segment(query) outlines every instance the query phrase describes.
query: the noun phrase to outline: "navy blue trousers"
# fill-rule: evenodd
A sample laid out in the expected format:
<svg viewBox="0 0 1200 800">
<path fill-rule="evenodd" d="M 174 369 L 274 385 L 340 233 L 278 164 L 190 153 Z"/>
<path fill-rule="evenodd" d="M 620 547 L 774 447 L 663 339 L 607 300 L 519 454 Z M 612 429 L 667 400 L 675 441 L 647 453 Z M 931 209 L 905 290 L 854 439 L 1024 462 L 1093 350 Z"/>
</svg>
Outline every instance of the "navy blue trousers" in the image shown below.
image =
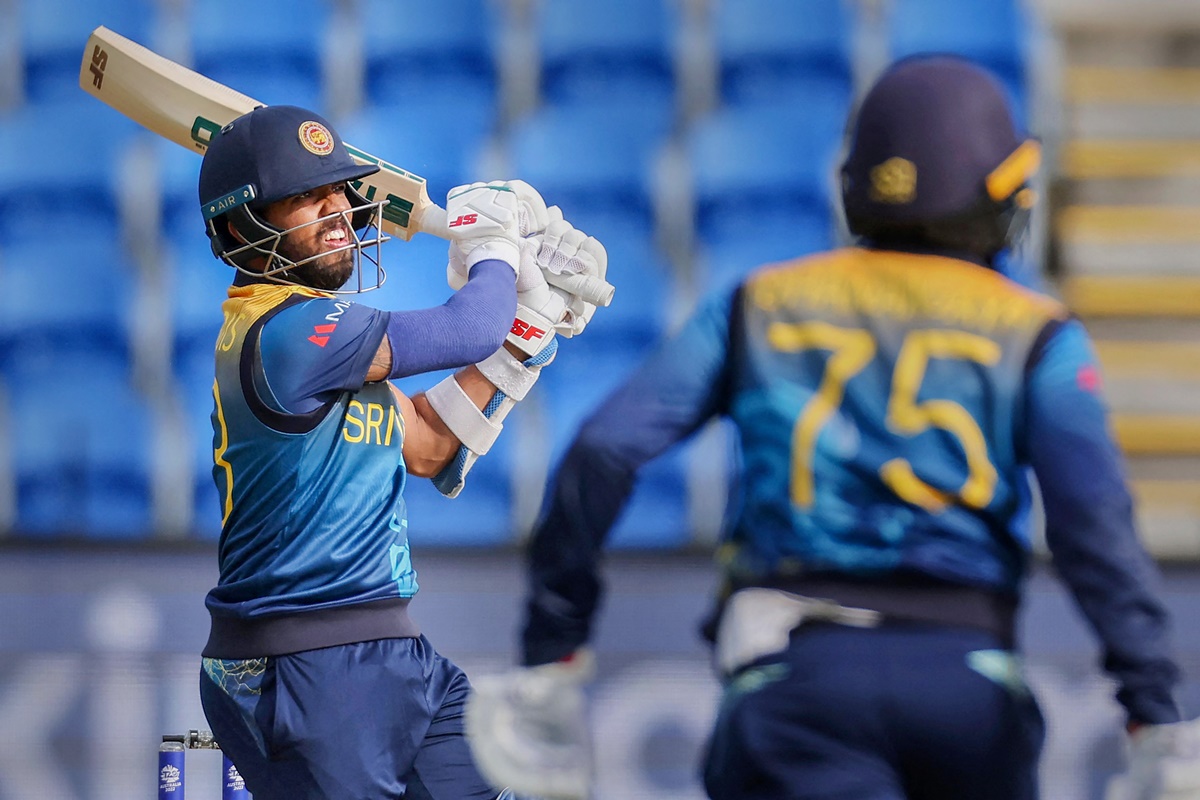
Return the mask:
<svg viewBox="0 0 1200 800">
<path fill-rule="evenodd" d="M 201 703 L 216 740 L 238 768 L 255 800 L 400 800 L 493 800 L 501 793 L 488 785 L 475 768 L 463 731 L 462 708 L 470 688 L 466 675 L 422 638 L 373 641 L 268 658 L 239 661 L 205 659 L 200 678 Z"/>
<path fill-rule="evenodd" d="M 1043 717 L 1022 678 L 1018 660 L 987 633 L 894 623 L 870 630 L 817 623 L 796 629 L 786 652 L 763 659 L 738 673 L 726 687 L 706 758 L 703 779 L 712 800 L 1037 800 L 1037 761 L 1044 737 Z"/>
</svg>

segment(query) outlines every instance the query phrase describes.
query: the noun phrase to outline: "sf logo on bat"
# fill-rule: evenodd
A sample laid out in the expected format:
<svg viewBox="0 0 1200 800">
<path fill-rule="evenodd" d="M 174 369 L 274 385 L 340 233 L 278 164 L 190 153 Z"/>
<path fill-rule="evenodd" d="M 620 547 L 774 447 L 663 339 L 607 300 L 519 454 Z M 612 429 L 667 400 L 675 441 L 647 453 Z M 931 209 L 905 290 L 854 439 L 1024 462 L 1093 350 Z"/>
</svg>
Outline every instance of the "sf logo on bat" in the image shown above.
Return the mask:
<svg viewBox="0 0 1200 800">
<path fill-rule="evenodd" d="M 97 90 L 102 89 L 103 79 L 108 60 L 108 53 L 99 45 L 95 45 L 89 69 L 92 75 L 92 82 Z"/>
</svg>

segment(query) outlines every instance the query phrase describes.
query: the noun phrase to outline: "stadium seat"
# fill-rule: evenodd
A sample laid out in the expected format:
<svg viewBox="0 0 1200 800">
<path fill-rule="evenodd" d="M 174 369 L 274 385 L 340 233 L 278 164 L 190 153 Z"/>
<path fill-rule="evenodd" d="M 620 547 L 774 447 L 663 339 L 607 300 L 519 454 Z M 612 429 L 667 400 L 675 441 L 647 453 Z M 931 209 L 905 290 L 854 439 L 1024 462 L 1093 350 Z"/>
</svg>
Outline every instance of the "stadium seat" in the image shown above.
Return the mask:
<svg viewBox="0 0 1200 800">
<path fill-rule="evenodd" d="M 697 258 L 704 291 L 709 292 L 731 289 L 753 269 L 766 264 L 798 258 L 831 249 L 838 244 L 836 224 L 832 215 L 814 206 L 809 213 L 796 214 L 784 229 L 778 226 L 747 228 L 734 235 L 713 239 L 701 248 Z"/>
<path fill-rule="evenodd" d="M 675 99 L 674 37 L 677 21 L 667 0 L 576 0 L 572 2 L 541 2 L 536 20 L 541 72 L 541 96 L 549 104 L 589 105 L 602 98 L 621 99 L 673 110 Z"/>
<path fill-rule="evenodd" d="M 117 189 L 121 154 L 138 129 L 134 123 L 104 104 L 77 91 L 72 99 L 23 106 L 0 115 L 0 151 L 9 155 L 0 160 L 0 237 L 6 245 L 31 237 L 44 243 L 46 232 L 70 219 L 70 223 L 93 231 L 104 230 L 115 237 L 119 223 Z"/>
<path fill-rule="evenodd" d="M 170 250 L 162 266 L 167 272 L 165 301 L 170 304 L 174 351 L 186 360 L 194 350 L 210 358 L 223 320 L 221 305 L 227 297 L 227 290 L 235 276 L 235 269 L 214 258 L 209 248 L 175 247 Z"/>
<path fill-rule="evenodd" d="M 725 107 L 698 121 L 688 133 L 683 144 L 692 176 L 697 239 L 703 245 L 721 240 L 746 238 L 747 231 L 768 230 L 774 226 L 786 230 L 794 218 L 830 213 L 833 192 L 835 160 L 840 147 L 847 111 L 847 99 L 819 94 L 802 108 L 783 109 L 755 106 Z"/>
<path fill-rule="evenodd" d="M 258 3 L 239 0 L 206 0 L 189 4 L 187 22 L 195 70 L 261 102 L 307 106 L 319 111 L 323 77 L 322 62 L 325 32 L 330 29 L 332 3 L 322 0 L 264 0 Z"/>
<path fill-rule="evenodd" d="M 8 372 L 9 408 L 14 425 L 11 436 L 17 491 L 16 535 L 34 537 L 73 535 L 104 539 L 143 538 L 153 531 L 153 469 L 157 422 L 153 409 L 129 386 L 121 365 L 95 358 L 69 359 L 58 356 L 40 361 L 30 358 Z"/>
<path fill-rule="evenodd" d="M 97 3 L 92 0 L 17 0 L 17 10 L 25 75 L 25 92 L 29 101 L 36 104 L 82 97 L 79 87 L 80 68 L 85 44 L 92 30 L 101 25 L 147 46 L 153 45 L 150 39 L 159 6 L 154 0 L 125 0 L 115 3 Z M 72 129 L 73 133 L 87 129 L 82 127 Z"/>
<path fill-rule="evenodd" d="M 359 16 L 364 33 L 365 84 L 367 104 L 402 107 L 409 102 L 431 97 L 457 102 L 463 113 L 474 115 L 482 110 L 493 116 L 497 105 L 497 33 L 499 29 L 498 3 L 480 0 L 363 0 Z M 399 139 L 406 130 L 420 128 L 423 124 L 421 116 L 413 114 L 395 134 Z"/>
<path fill-rule="evenodd" d="M 1018 0 L 891 0 L 887 26 L 891 54 L 895 59 L 926 52 L 952 52 L 972 58 L 995 72 L 1007 88 L 1022 117 L 1026 118 L 1027 85 L 1026 62 L 1032 20 L 1026 16 L 1023 3 Z"/>
<path fill-rule="evenodd" d="M 853 69 L 853 43 L 856 21 L 853 4 L 847 0 L 716 0 L 712 18 L 721 98 L 727 104 L 763 103 L 780 106 L 802 101 L 814 92 L 829 92 L 847 96 L 852 92 Z"/>
<path fill-rule="evenodd" d="M 574 220 L 576 215 L 608 209 L 619 208 L 641 219 L 647 228 L 653 227 L 653 168 L 669 133 L 670 120 L 665 108 L 647 109 L 638 104 L 611 103 L 582 107 L 546 106 L 516 123 L 506 142 L 510 174 L 518 175 L 537 187 L 549 203 L 561 206 L 568 218 Z"/>
<path fill-rule="evenodd" d="M 57 352 L 90 353 L 128 360 L 135 307 L 133 303 L 134 285 L 133 271 L 122 252 L 110 238 L 92 239 L 69 237 L 51 242 L 14 242 L 4 248 L 1 262 L 6 290 L 0 297 L 0 335 L 6 346 L 6 359 L 13 359 L 22 351 L 45 350 Z"/>
<path fill-rule="evenodd" d="M 535 389 L 549 446 L 550 463 L 554 468 L 558 465 L 582 423 L 624 379 L 636 369 L 657 338 L 649 338 L 636 347 L 611 342 L 597 330 L 589 330 L 583 337 L 562 341 L 558 358 L 545 372 Z M 686 455 L 683 449 L 675 449 L 648 464 L 639 474 L 637 487 L 610 540 L 613 547 L 646 548 L 673 546 L 686 542 L 689 535 L 687 509 Z"/>
<path fill-rule="evenodd" d="M 177 394 L 185 428 L 183 434 L 189 446 L 186 457 L 190 459 L 193 496 L 192 537 L 215 541 L 219 537 L 221 524 L 221 504 L 213 478 L 213 430 L 210 416 L 214 407 L 212 391 L 214 376 L 214 361 L 213 348 L 194 347 L 185 351 L 177 351 L 173 365 Z"/>
<path fill-rule="evenodd" d="M 510 544 L 514 539 L 514 527 L 512 498 L 513 454 L 519 424 L 511 415 L 504 431 L 488 454 L 478 460 L 466 479 L 466 484 L 458 497 L 453 499 L 443 496 L 429 479 L 409 476 L 405 485 L 404 500 L 408 515 L 410 541 L 414 548 L 431 547 L 495 545 Z"/>
</svg>

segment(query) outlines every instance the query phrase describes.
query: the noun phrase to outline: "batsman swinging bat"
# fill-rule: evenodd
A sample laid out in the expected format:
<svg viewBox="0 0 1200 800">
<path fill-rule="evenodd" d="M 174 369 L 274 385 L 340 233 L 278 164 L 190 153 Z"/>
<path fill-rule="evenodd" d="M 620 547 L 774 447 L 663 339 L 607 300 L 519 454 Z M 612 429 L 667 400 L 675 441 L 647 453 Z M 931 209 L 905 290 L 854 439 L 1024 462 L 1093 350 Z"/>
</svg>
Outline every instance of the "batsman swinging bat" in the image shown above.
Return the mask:
<svg viewBox="0 0 1200 800">
<path fill-rule="evenodd" d="M 85 47 L 80 73 L 80 87 L 145 128 L 196 153 L 203 154 L 215 132 L 239 116 L 265 104 L 255 100 L 164 57 L 102 25 L 92 32 Z M 418 231 L 449 239 L 445 210 L 430 200 L 425 179 L 347 144 L 347 149 L 355 162 L 378 165 L 381 170 L 354 185 L 368 199 L 385 198 L 383 229 L 406 242 Z M 614 287 L 595 276 L 546 274 L 546 281 L 595 305 L 608 306 Z"/>
</svg>

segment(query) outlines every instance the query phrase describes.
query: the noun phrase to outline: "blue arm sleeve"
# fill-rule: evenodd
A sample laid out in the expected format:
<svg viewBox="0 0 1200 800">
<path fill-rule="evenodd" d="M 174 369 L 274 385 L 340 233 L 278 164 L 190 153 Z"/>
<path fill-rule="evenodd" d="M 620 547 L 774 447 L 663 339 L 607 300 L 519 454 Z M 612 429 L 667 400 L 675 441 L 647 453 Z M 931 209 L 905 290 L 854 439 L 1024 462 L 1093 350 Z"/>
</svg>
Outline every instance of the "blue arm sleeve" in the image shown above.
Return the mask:
<svg viewBox="0 0 1200 800">
<path fill-rule="evenodd" d="M 604 541 L 633 489 L 637 469 L 698 429 L 710 417 L 724 410 L 727 395 L 730 316 L 736 300 L 727 294 L 706 304 L 685 326 L 680 333 L 657 348 L 621 387 L 616 388 L 580 429 L 560 465 L 542 516 L 534 531 L 527 553 L 530 583 L 523 637 L 523 663 L 533 665 L 559 660 L 589 640 L 592 617 L 603 593 L 598 566 Z"/>
<path fill-rule="evenodd" d="M 1121 683 L 1117 696 L 1132 721 L 1162 724 L 1180 719 L 1171 693 L 1179 672 L 1169 653 L 1167 613 L 1155 594 L 1159 576 L 1151 558 L 1140 543 L 1134 527 L 1132 501 L 1126 484 L 1123 459 L 1109 432 L 1107 409 L 1098 395 L 1098 367 L 1089 338 L 1081 323 L 1071 320 L 1051 337 L 1030 375 L 1025 444 L 1041 490 L 1046 516 L 1046 539 L 1058 571 L 1103 645 L 1103 667 Z"/>
<path fill-rule="evenodd" d="M 511 266 L 499 261 L 482 261 L 472 268 L 468 282 L 443 305 L 416 311 L 390 312 L 386 330 L 392 353 L 391 379 L 475 363 L 489 356 L 501 347 L 512 325 L 516 310 L 516 293 L 514 275 Z"/>
<path fill-rule="evenodd" d="M 306 413 L 328 401 L 330 393 L 361 388 L 384 335 L 388 335 L 393 357 L 391 378 L 468 365 L 484 359 L 502 346 L 516 312 L 516 293 L 513 269 L 502 261 L 483 261 L 473 267 L 467 284 L 441 306 L 417 311 L 385 312 L 337 298 L 316 298 L 285 309 L 265 324 L 259 339 L 263 370 L 270 397 L 264 399 L 282 412 Z"/>
</svg>

